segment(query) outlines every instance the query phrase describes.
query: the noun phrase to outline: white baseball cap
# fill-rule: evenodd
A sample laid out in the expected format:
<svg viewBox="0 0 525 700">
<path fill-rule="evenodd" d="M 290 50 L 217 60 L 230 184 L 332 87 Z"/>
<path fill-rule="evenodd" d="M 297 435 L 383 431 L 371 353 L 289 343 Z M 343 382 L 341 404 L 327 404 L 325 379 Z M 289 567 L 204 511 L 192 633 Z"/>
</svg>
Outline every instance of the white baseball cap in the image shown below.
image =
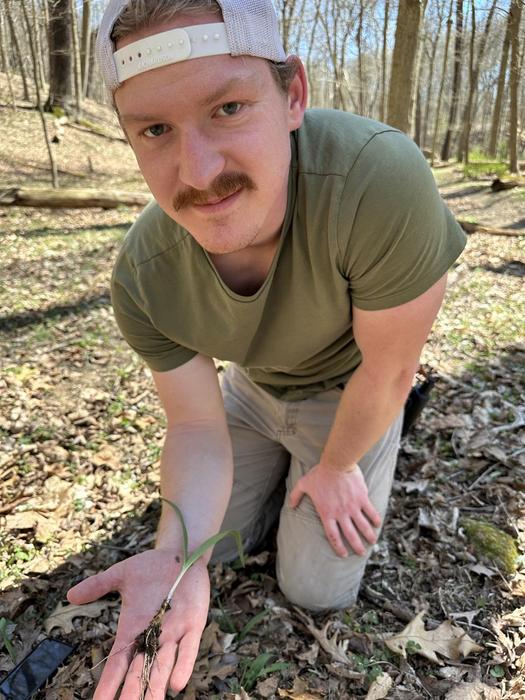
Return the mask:
<svg viewBox="0 0 525 700">
<path fill-rule="evenodd" d="M 134 42 L 117 51 L 111 38 L 113 28 L 121 13 L 128 4 L 130 0 L 110 0 L 103 15 L 97 36 L 96 52 L 104 81 L 111 94 L 124 80 L 140 73 L 173 63 L 211 55 L 228 54 L 233 56 L 250 55 L 281 63 L 287 59 L 279 33 L 276 13 L 271 0 L 216 0 L 222 11 L 223 23 L 201 24 L 175 29 L 152 35 Z"/>
</svg>

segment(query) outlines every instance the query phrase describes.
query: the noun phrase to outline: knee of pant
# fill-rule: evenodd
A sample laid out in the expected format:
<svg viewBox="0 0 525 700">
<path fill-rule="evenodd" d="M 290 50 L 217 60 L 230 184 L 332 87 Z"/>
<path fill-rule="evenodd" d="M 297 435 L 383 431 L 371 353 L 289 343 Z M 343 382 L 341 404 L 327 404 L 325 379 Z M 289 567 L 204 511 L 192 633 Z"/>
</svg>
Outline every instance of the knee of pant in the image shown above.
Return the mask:
<svg viewBox="0 0 525 700">
<path fill-rule="evenodd" d="M 306 580 L 303 578 L 290 576 L 283 579 L 278 570 L 277 577 L 280 590 L 289 602 L 300 607 L 316 612 L 321 612 L 329 610 L 345 608 L 349 607 L 355 603 L 357 596 L 358 590 L 354 589 L 339 591 L 332 588 L 320 580 Z"/>
</svg>

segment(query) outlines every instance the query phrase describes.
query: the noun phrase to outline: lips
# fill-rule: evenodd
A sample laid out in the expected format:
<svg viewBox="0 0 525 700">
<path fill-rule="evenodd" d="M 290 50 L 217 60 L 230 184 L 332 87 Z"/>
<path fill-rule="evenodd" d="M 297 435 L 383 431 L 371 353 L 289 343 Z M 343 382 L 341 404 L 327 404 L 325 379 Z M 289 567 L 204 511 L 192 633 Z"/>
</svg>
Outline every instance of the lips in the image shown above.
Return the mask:
<svg viewBox="0 0 525 700">
<path fill-rule="evenodd" d="M 193 207 L 198 211 L 209 213 L 219 212 L 225 209 L 236 201 L 242 191 L 242 187 L 231 194 L 226 196 L 227 197 L 213 199 L 203 204 L 193 204 Z"/>
</svg>

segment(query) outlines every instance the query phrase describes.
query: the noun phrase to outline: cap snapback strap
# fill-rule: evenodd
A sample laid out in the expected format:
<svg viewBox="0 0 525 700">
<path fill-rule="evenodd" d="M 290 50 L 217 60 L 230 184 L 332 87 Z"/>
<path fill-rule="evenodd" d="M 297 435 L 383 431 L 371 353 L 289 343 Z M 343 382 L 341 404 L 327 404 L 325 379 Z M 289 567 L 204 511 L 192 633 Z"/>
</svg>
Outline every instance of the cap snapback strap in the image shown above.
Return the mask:
<svg viewBox="0 0 525 700">
<path fill-rule="evenodd" d="M 113 56 L 118 78 L 120 83 L 140 73 L 165 65 L 200 57 L 231 53 L 226 33 L 225 23 L 211 23 L 179 28 L 152 35 L 134 42 L 114 52 Z"/>
</svg>

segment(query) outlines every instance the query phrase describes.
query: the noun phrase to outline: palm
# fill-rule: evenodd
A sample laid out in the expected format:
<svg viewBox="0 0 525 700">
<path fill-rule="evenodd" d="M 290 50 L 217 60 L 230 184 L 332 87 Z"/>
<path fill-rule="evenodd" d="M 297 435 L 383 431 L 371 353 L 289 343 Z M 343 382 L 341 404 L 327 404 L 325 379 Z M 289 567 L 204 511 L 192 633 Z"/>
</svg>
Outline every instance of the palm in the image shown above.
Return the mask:
<svg viewBox="0 0 525 700">
<path fill-rule="evenodd" d="M 173 551 L 161 550 L 152 550 L 134 556 L 83 582 L 69 593 L 70 602 L 84 603 L 98 598 L 111 591 L 118 590 L 122 597 L 122 607 L 115 641 L 94 696 L 94 700 L 114 700 L 121 684 L 125 680 L 120 696 L 121 700 L 138 700 L 140 696 L 140 672 L 144 655 L 139 654 L 134 658 L 135 638 L 146 628 L 164 600 L 180 568 Z M 169 609 L 163 619 L 159 641 L 160 647 L 152 669 L 147 697 L 152 700 L 163 699 L 168 685 L 177 691 L 185 686 L 190 676 L 197 655 L 200 638 L 206 622 L 210 592 L 209 578 L 205 564 L 199 560 L 183 577 L 176 591 Z"/>
</svg>

